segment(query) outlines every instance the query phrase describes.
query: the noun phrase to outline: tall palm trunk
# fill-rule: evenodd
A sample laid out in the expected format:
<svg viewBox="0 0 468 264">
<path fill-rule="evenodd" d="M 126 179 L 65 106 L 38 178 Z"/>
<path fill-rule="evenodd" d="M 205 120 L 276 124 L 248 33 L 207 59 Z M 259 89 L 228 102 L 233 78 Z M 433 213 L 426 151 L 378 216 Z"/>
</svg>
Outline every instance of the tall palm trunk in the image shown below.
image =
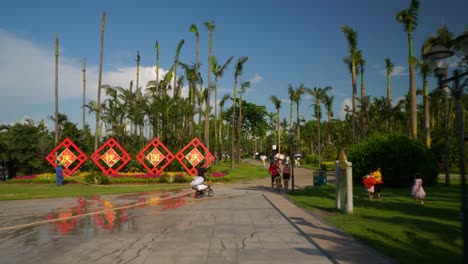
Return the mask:
<svg viewBox="0 0 468 264">
<path fill-rule="evenodd" d="M 352 87 L 353 91 L 352 110 L 352 141 L 354 145 L 356 142 L 356 113 L 357 97 L 357 93 L 356 74 L 356 66 L 353 58 L 352 63 Z"/>
<path fill-rule="evenodd" d="M 104 36 L 105 26 L 105 12 L 103 12 L 102 17 L 101 33 L 100 50 L 100 60 L 99 69 L 98 86 L 97 107 L 96 117 L 95 138 L 95 150 L 96 152 L 98 148 L 100 129 L 99 122 L 101 107 L 101 93 L 102 75 L 103 55 Z"/>
<path fill-rule="evenodd" d="M 428 78 L 424 78 L 423 81 L 423 91 L 424 95 L 423 99 L 424 107 L 424 125 L 425 137 L 425 141 L 426 147 L 430 148 L 431 146 L 431 140 L 430 123 L 429 104 L 428 88 L 427 79 Z"/>
<path fill-rule="evenodd" d="M 233 170 L 234 166 L 234 160 L 235 154 L 234 156 L 235 144 L 235 130 L 236 126 L 234 125 L 235 115 L 236 96 L 237 92 L 237 78 L 236 76 L 234 83 L 233 103 L 232 118 L 231 137 L 231 167 Z"/>
<path fill-rule="evenodd" d="M 137 63 L 136 80 L 136 89 L 134 90 L 138 91 L 139 87 L 139 76 L 140 58 L 140 54 L 138 50 L 137 53 Z M 131 127 L 134 126 L 133 134 L 136 136 L 137 132 L 137 127 L 135 123 L 134 125 L 134 120 L 132 121 L 131 119 Z M 131 105 L 131 107 L 133 103 L 134 103 L 133 100 Z M 131 89 L 130 92 L 132 93 Z M 136 98 L 135 96 L 134 98 Z"/>
<path fill-rule="evenodd" d="M 83 76 L 83 91 L 82 110 L 82 114 L 83 132 L 86 124 L 85 121 L 85 114 L 86 96 L 86 58 L 84 58 L 83 63 L 83 70 L 82 68 Z"/>
<path fill-rule="evenodd" d="M 58 33 L 56 34 L 55 49 L 55 145 L 59 144 L 58 143 L 59 137 L 59 132 L 58 113 L 58 67 L 59 47 L 59 42 Z"/>
<path fill-rule="evenodd" d="M 193 23 L 190 28 L 190 31 L 195 33 L 196 37 L 196 53 L 195 72 L 195 76 L 198 76 L 199 72 L 199 34 L 197 26 Z M 195 111 L 195 100 L 194 96 L 196 91 L 196 82 L 191 93 L 190 104 L 192 107 L 192 113 L 196 112 Z M 190 121 L 189 134 L 191 138 L 193 136 L 193 132 L 194 124 L 193 118 L 192 117 Z M 201 91 L 202 87 L 200 87 Z"/>
<path fill-rule="evenodd" d="M 209 31 L 209 47 L 208 68 L 208 92 L 206 100 L 207 105 L 205 116 L 205 144 L 208 150 L 209 148 L 210 150 L 210 140 L 209 127 L 210 117 L 210 109 L 211 87 L 211 78 L 212 66 L 211 61 L 212 55 L 213 35 L 213 31 L 215 27 L 214 23 L 215 22 L 211 21 L 209 22 L 205 22 L 205 26 Z"/>
</svg>

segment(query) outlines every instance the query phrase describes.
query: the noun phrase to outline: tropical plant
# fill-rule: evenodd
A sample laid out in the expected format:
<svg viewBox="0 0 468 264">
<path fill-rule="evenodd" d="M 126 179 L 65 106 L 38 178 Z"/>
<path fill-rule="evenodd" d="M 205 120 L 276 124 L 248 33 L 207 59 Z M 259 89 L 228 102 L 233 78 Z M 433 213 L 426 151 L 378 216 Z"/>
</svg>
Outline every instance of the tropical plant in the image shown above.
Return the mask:
<svg viewBox="0 0 468 264">
<path fill-rule="evenodd" d="M 209 47 L 208 68 L 208 80 L 207 87 L 208 93 L 206 99 L 206 104 L 207 106 L 205 110 L 205 144 L 208 149 L 210 149 L 210 139 L 209 126 L 210 108 L 211 88 L 212 90 L 211 81 L 212 66 L 211 61 L 212 56 L 213 36 L 213 32 L 215 28 L 215 24 L 213 20 L 208 22 L 204 22 L 205 27 L 209 30 Z"/>
<path fill-rule="evenodd" d="M 397 22 L 403 23 L 404 29 L 407 33 L 409 48 L 409 56 L 408 60 L 409 68 L 410 106 L 410 120 L 411 130 L 410 130 L 412 138 L 417 138 L 417 100 L 416 89 L 415 68 L 416 60 L 413 54 L 413 46 L 412 37 L 413 31 L 417 26 L 418 22 L 419 0 L 412 0 L 409 8 L 397 12 L 396 17 Z"/>
<path fill-rule="evenodd" d="M 95 136 L 95 151 L 97 151 L 98 147 L 100 132 L 100 127 L 99 122 L 101 110 L 101 91 L 102 77 L 103 55 L 104 36 L 105 26 L 105 12 L 103 12 L 102 15 L 101 31 L 100 50 L 100 62 L 99 66 L 98 87 L 98 92 L 95 115 L 96 113 L 96 122 L 95 129 L 96 127 Z"/>
<path fill-rule="evenodd" d="M 352 108 L 352 131 L 353 131 L 352 135 L 353 143 L 355 142 L 356 138 L 356 127 L 355 114 L 357 102 L 357 98 L 356 75 L 356 65 L 358 53 L 357 46 L 357 40 L 358 32 L 347 26 L 343 26 L 342 31 L 344 34 L 348 44 L 348 57 L 343 60 L 349 67 L 352 79 L 352 89 L 353 93 Z"/>
<path fill-rule="evenodd" d="M 281 139 L 280 134 L 281 136 L 280 129 L 280 118 L 281 100 L 277 97 L 273 95 L 269 98 L 273 104 L 276 110 L 276 133 L 277 137 L 278 153 L 281 153 Z"/>
<path fill-rule="evenodd" d="M 234 160 L 235 154 L 234 156 L 235 146 L 235 129 L 236 127 L 234 121 L 235 123 L 235 110 L 237 91 L 237 84 L 239 76 L 241 76 L 243 72 L 243 67 L 246 62 L 248 59 L 248 57 L 240 57 L 237 62 L 236 65 L 234 73 L 234 81 L 233 102 L 232 118 L 231 139 L 231 168 L 234 168 Z"/>
<path fill-rule="evenodd" d="M 211 56 L 211 65 L 215 79 L 215 106 L 214 104 L 215 110 L 214 126 L 215 128 L 215 156 L 217 156 L 218 150 L 221 151 L 220 146 L 220 134 L 219 136 L 220 131 L 217 126 L 218 114 L 218 79 L 223 77 L 224 73 L 228 66 L 231 62 L 234 57 L 230 57 L 222 66 L 218 64 L 217 60 L 215 56 Z M 221 117 L 218 118 L 221 120 Z"/>
<path fill-rule="evenodd" d="M 385 62 L 387 81 L 387 100 L 390 104 L 392 100 L 391 79 L 390 78 L 392 73 L 394 69 L 394 65 L 388 56 L 385 58 Z"/>
</svg>

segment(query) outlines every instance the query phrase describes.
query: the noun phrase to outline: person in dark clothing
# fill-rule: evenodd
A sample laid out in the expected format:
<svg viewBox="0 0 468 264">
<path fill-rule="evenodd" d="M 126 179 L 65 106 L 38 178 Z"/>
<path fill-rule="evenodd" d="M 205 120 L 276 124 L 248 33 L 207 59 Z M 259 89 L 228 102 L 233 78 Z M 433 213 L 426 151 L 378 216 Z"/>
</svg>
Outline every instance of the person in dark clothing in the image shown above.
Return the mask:
<svg viewBox="0 0 468 264">
<path fill-rule="evenodd" d="M 200 164 L 198 164 L 196 168 L 197 168 L 197 176 L 198 176 L 202 177 L 206 182 L 205 173 L 205 168 L 202 168 L 204 167 Z"/>
</svg>

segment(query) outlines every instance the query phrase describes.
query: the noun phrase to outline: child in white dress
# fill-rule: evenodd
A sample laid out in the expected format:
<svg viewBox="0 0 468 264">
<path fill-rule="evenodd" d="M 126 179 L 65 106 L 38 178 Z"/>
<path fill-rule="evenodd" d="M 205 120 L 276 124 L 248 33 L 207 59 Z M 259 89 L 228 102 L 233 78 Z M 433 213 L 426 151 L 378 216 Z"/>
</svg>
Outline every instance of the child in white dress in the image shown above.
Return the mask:
<svg viewBox="0 0 468 264">
<path fill-rule="evenodd" d="M 423 185 L 422 174 L 418 173 L 416 173 L 416 177 L 412 190 L 412 194 L 416 199 L 417 203 L 424 204 L 424 199 L 426 195 L 425 190 L 424 192 Z"/>
</svg>

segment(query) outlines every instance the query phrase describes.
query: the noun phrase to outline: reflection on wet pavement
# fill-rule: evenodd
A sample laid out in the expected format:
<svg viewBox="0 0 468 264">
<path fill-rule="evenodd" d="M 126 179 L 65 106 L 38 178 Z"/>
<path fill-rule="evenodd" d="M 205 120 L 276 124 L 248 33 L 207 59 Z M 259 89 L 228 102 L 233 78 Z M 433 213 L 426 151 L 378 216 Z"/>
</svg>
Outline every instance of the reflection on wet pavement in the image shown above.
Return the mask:
<svg viewBox="0 0 468 264">
<path fill-rule="evenodd" d="M 71 205 L 61 206 L 52 210 L 45 215 L 41 214 L 14 217 L 7 221 L 1 223 L 0 231 L 14 231 L 0 233 L 0 239 L 11 234 L 16 234 L 16 229 L 31 227 L 44 224 L 51 224 L 51 235 L 59 234 L 63 235 L 69 233 L 78 234 L 83 233 L 96 233 L 99 229 L 106 230 L 113 230 L 121 232 L 124 230 L 131 230 L 131 221 L 129 221 L 134 215 L 134 208 L 155 207 L 154 211 L 158 212 L 177 208 L 183 206 L 185 202 L 185 198 L 190 195 L 186 193 L 162 193 L 157 194 L 151 193 L 142 193 L 138 194 L 128 194 L 115 197 L 111 200 L 103 199 L 99 196 L 83 197 L 76 198 L 76 205 Z M 122 229 L 123 225 L 126 228 Z"/>
</svg>

